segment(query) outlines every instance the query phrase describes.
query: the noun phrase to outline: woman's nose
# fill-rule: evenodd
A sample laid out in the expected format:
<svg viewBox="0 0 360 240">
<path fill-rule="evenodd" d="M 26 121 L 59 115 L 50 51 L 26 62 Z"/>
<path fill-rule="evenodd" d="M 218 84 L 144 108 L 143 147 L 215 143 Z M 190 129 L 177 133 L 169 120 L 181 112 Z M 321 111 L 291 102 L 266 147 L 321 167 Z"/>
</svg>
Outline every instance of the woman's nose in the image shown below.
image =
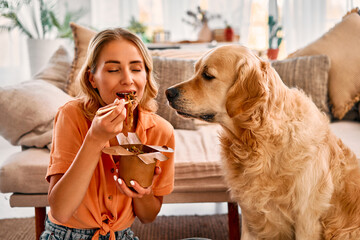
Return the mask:
<svg viewBox="0 0 360 240">
<path fill-rule="evenodd" d="M 125 72 L 124 70 L 121 78 L 120 83 L 126 85 L 131 84 L 133 83 L 132 74 L 130 70 L 125 70 Z"/>
</svg>

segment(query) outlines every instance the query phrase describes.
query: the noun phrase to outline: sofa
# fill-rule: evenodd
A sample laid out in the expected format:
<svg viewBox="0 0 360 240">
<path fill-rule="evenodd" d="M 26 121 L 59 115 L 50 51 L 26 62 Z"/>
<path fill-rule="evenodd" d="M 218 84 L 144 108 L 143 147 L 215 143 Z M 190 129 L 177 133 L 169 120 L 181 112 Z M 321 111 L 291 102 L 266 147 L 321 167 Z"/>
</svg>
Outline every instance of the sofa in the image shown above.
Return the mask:
<svg viewBox="0 0 360 240">
<path fill-rule="evenodd" d="M 34 207 L 36 234 L 37 238 L 44 227 L 44 220 L 46 212 L 48 183 L 44 180 L 49 160 L 53 122 L 57 109 L 76 95 L 79 89 L 75 77 L 85 57 L 88 42 L 96 32 L 80 25 L 72 23 L 74 42 L 74 56 L 61 46 L 52 56 L 46 66 L 30 80 L 23 83 L 0 88 L 0 134 L 13 145 L 22 146 L 22 150 L 10 156 L 0 167 L 0 192 L 12 194 L 9 200 L 12 207 Z M 360 46 L 356 45 L 360 38 L 360 16 L 353 11 L 319 39 L 290 55 L 287 59 L 270 61 L 286 85 L 301 88 L 329 118 L 331 128 L 338 137 L 355 152 L 356 156 L 360 159 Z M 239 218 L 238 205 L 232 201 L 231 196 L 222 176 L 221 160 L 218 136 L 221 126 L 179 117 L 167 104 L 164 92 L 166 88 L 191 76 L 194 70 L 194 63 L 205 51 L 173 49 L 171 50 L 153 50 L 154 74 L 160 87 L 157 99 L 159 106 L 158 114 L 165 118 L 174 126 L 176 143 L 175 154 L 175 187 L 173 193 L 164 198 L 164 203 L 217 202 L 228 202 L 229 239 L 240 239 Z M 352 45 L 348 46 L 342 42 L 344 37 Z M 338 32 L 347 35 L 340 38 Z"/>
</svg>

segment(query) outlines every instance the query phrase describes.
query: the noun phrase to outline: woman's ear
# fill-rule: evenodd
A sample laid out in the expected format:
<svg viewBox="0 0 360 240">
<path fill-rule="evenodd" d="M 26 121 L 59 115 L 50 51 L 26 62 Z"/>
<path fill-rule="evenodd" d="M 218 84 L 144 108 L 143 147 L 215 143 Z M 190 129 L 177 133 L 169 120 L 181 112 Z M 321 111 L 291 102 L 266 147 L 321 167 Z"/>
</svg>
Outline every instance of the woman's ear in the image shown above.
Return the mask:
<svg viewBox="0 0 360 240">
<path fill-rule="evenodd" d="M 226 104 L 226 108 L 228 115 L 232 118 L 237 115 L 253 109 L 264 103 L 268 92 L 267 83 L 266 70 L 264 69 L 264 65 L 262 61 L 258 64 L 250 63 L 243 61 L 239 63 L 237 68 L 238 74 L 233 84 L 230 88 L 227 94 Z"/>
<path fill-rule="evenodd" d="M 90 69 L 88 69 L 86 75 L 87 73 L 88 77 L 90 83 L 95 90 L 97 88 L 96 83 L 94 77 L 95 76 L 91 73 Z"/>
</svg>

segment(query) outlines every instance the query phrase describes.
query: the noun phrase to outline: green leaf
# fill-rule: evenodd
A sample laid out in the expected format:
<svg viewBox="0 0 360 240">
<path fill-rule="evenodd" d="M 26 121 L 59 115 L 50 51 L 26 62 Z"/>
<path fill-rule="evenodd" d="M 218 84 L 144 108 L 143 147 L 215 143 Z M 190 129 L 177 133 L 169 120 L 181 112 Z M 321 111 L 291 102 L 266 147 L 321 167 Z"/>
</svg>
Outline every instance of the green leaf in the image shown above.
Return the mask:
<svg viewBox="0 0 360 240">
<path fill-rule="evenodd" d="M 57 37 L 61 37 L 65 36 L 71 38 L 72 38 L 72 32 L 70 26 L 70 22 L 75 22 L 80 18 L 86 13 L 85 9 L 74 11 L 69 11 L 66 4 L 66 12 L 61 22 L 60 18 L 56 12 L 57 0 L 0 0 L 0 15 L 7 19 L 12 23 L 7 26 L 0 29 L 10 31 L 18 29 L 30 38 L 44 38 L 49 37 L 49 34 L 56 28 Z M 37 31 L 39 36 L 32 36 L 30 32 L 24 26 L 19 19 L 24 19 L 20 16 L 23 14 L 23 10 L 26 10 L 31 17 L 31 23 Z M 24 6 L 27 8 L 20 11 L 20 10 Z"/>
</svg>

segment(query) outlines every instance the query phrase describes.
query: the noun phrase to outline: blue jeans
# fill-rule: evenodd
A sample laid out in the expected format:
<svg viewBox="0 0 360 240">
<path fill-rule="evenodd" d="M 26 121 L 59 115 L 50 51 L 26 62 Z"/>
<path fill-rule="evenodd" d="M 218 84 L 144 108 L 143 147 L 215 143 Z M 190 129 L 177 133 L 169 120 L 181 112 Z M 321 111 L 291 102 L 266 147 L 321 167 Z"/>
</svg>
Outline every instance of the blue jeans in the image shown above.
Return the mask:
<svg viewBox="0 0 360 240">
<path fill-rule="evenodd" d="M 59 225 L 52 222 L 47 218 L 45 222 L 45 231 L 40 235 L 40 240 L 91 240 L 94 234 L 98 229 L 79 229 L 71 228 Z M 123 230 L 115 232 L 116 240 L 139 240 L 129 228 Z M 98 240 L 105 240 L 109 239 L 110 235 L 109 233 L 106 235 L 100 235 Z"/>
</svg>

